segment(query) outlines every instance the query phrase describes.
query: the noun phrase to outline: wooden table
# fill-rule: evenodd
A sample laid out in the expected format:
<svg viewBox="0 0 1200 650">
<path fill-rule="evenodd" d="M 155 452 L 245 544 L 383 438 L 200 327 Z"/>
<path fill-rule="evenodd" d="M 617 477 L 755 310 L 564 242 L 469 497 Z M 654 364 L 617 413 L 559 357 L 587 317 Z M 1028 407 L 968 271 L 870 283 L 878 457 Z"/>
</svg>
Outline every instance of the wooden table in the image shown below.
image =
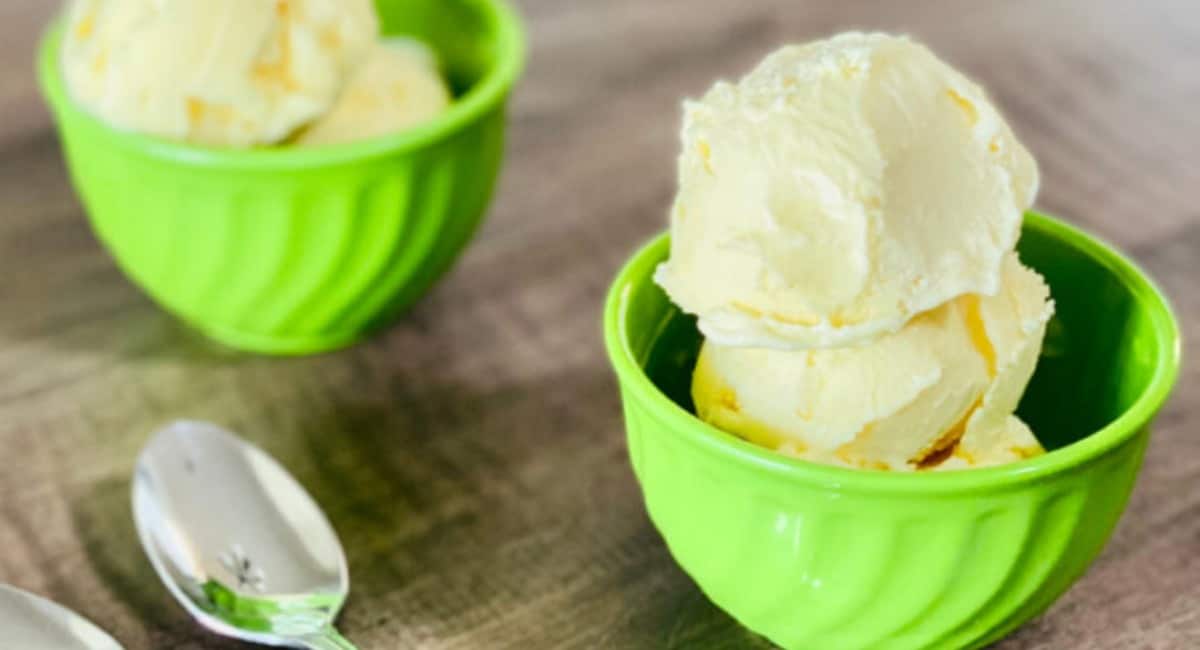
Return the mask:
<svg viewBox="0 0 1200 650">
<path fill-rule="evenodd" d="M 130 466 L 147 433 L 170 417 L 209 418 L 245 433 L 290 467 L 323 504 L 347 546 L 355 590 L 343 617 L 344 631 L 364 648 L 767 648 L 710 604 L 671 560 L 647 518 L 625 454 L 620 407 L 600 341 L 599 309 L 609 278 L 634 245 L 663 228 L 673 188 L 680 98 L 699 94 L 717 77 L 739 75 L 775 46 L 861 25 L 912 32 L 989 87 L 1042 165 L 1041 205 L 1125 246 L 1173 296 L 1194 359 L 1200 357 L 1200 73 L 1200 8 L 1190 1 L 763 0 L 713 3 L 683 0 L 528 0 L 522 3 L 533 41 L 532 62 L 514 105 L 508 163 L 490 219 L 455 271 L 396 326 L 350 351 L 289 361 L 238 355 L 214 348 L 159 310 L 125 280 L 95 241 L 67 181 L 52 126 L 37 96 L 31 70 L 36 34 L 56 2 L 5 0 L 0 10 L 0 357 L 0 580 L 44 594 L 101 623 L 131 649 L 235 648 L 197 629 L 161 588 L 136 543 L 128 505 Z M 1157 428 L 1138 489 L 1113 541 L 1087 576 L 1044 617 L 1000 644 L 1000 648 L 1200 648 L 1200 365 L 1190 364 Z"/>
</svg>

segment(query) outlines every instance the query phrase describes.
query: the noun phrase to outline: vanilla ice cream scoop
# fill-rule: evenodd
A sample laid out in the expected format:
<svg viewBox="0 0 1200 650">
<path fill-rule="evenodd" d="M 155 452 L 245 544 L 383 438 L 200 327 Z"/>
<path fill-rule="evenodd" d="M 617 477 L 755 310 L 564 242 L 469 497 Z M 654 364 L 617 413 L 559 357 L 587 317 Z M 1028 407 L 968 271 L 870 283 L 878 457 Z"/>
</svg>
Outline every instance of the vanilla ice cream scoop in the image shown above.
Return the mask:
<svg viewBox="0 0 1200 650">
<path fill-rule="evenodd" d="M 248 146 L 278 143 L 328 111 L 379 35 L 377 20 L 372 0 L 74 0 L 68 10 L 61 58 L 65 78 L 72 98 L 113 126 L 197 144 L 224 146 Z"/>
<path fill-rule="evenodd" d="M 963 466 L 979 466 L 1039 452 L 1035 438 L 1010 418 L 1033 370 L 1052 308 L 1047 287 L 1037 273 L 1023 266 L 1011 252 L 1002 262 L 1000 286 L 996 296 L 965 295 L 915 317 L 900 330 L 859 346 L 799 351 L 721 345 L 711 340 L 704 344 L 693 377 L 693 396 L 699 417 L 717 427 L 761 445 L 815 461 L 872 469 L 911 470 L 936 466 L 955 454 Z"/>
<path fill-rule="evenodd" d="M 330 112 L 301 134 L 297 141 L 300 145 L 318 145 L 345 142 L 398 132 L 428 120 L 444 111 L 450 103 L 451 94 L 439 72 L 436 58 L 428 46 L 420 42 L 403 38 L 393 38 L 382 41 L 373 48 L 361 68 L 356 72 Z"/>
<path fill-rule="evenodd" d="M 1037 165 L 980 88 L 909 38 L 850 32 L 824 41 L 779 49 L 738 83 L 719 82 L 699 101 L 686 103 L 679 168 L 679 188 L 671 219 L 671 258 L 658 269 L 657 280 L 680 308 L 699 317 L 700 330 L 714 344 L 798 350 L 862 344 L 881 334 L 899 330 L 910 319 L 965 294 L 994 295 L 1000 288 L 1001 262 L 1017 241 L 1023 213 L 1032 203 L 1038 187 Z"/>
</svg>

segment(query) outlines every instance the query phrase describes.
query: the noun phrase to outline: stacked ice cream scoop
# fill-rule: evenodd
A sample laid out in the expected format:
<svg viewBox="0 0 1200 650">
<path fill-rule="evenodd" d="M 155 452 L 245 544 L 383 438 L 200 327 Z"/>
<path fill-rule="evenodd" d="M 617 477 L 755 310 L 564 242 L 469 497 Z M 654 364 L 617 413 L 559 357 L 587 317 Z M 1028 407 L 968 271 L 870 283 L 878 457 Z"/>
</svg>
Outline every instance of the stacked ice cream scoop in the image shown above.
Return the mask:
<svg viewBox="0 0 1200 650">
<path fill-rule="evenodd" d="M 671 258 L 659 270 L 658 281 L 681 308 L 695 315 L 706 338 L 692 383 L 698 416 L 718 427 L 762 445 L 815 461 L 886 470 L 947 469 L 992 465 L 1043 453 L 1034 435 L 1013 413 L 1033 372 L 1053 308 L 1044 279 L 1020 263 L 1014 250 L 1024 213 L 1037 195 L 1038 167 L 980 88 L 912 40 L 880 34 L 847 33 L 824 41 L 779 49 L 737 84 L 718 82 L 701 101 L 686 104 L 677 199 L 673 208 Z"/>
</svg>

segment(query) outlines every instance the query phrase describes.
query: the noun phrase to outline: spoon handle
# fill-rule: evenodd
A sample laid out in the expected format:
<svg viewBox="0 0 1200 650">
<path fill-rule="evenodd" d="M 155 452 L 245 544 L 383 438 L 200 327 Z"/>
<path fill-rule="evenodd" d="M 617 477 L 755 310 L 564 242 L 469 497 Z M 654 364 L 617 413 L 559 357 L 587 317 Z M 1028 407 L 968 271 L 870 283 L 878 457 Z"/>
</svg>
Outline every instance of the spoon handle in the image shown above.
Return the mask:
<svg viewBox="0 0 1200 650">
<path fill-rule="evenodd" d="M 302 637 L 295 640 L 304 648 L 311 650 L 358 650 L 353 644 L 342 636 L 333 627 L 329 627 L 318 633 Z"/>
</svg>

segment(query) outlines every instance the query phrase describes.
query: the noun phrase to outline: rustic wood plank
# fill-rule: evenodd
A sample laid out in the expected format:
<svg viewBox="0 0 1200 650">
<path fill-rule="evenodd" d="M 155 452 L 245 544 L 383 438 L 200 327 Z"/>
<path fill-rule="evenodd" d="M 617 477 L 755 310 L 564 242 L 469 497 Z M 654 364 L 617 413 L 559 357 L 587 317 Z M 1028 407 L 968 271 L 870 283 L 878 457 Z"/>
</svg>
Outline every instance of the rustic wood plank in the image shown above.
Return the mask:
<svg viewBox="0 0 1200 650">
<path fill-rule="evenodd" d="M 364 648 L 768 648 L 709 604 L 673 563 L 647 520 L 625 456 L 619 405 L 599 341 L 599 304 L 612 273 L 636 243 L 662 228 L 673 187 L 679 98 L 698 94 L 716 77 L 738 75 L 776 45 L 860 25 L 912 32 L 988 86 L 1043 165 L 1042 205 L 1132 249 L 1172 296 L 1186 331 L 1189 357 L 1200 355 L 1200 212 L 1190 195 L 1200 182 L 1195 146 L 1200 142 L 1200 9 L 1194 3 L 1067 0 L 964 3 L 955 0 L 698 3 L 685 0 L 528 0 L 521 3 L 534 43 L 529 73 L 515 100 L 508 166 L 490 219 L 457 269 L 398 325 L 354 350 L 308 359 L 274 361 L 217 350 L 167 317 L 127 283 L 93 239 L 69 187 L 49 120 L 36 94 L 31 52 L 54 3 L 12 0 L 0 4 L 0 207 L 0 579 L 43 593 L 102 623 L 132 650 L 236 648 L 196 629 L 160 588 L 137 548 L 127 507 L 129 470 L 147 431 L 179 415 L 216 420 L 245 433 L 288 465 L 325 506 L 349 550 L 355 587 L 343 627 Z M 1049 614 L 999 645 L 1006 650 L 1064 648 L 1179 648 L 1200 646 L 1200 517 L 1200 439 L 1200 371 L 1191 363 L 1160 422 L 1129 512 L 1098 564 Z"/>
</svg>

